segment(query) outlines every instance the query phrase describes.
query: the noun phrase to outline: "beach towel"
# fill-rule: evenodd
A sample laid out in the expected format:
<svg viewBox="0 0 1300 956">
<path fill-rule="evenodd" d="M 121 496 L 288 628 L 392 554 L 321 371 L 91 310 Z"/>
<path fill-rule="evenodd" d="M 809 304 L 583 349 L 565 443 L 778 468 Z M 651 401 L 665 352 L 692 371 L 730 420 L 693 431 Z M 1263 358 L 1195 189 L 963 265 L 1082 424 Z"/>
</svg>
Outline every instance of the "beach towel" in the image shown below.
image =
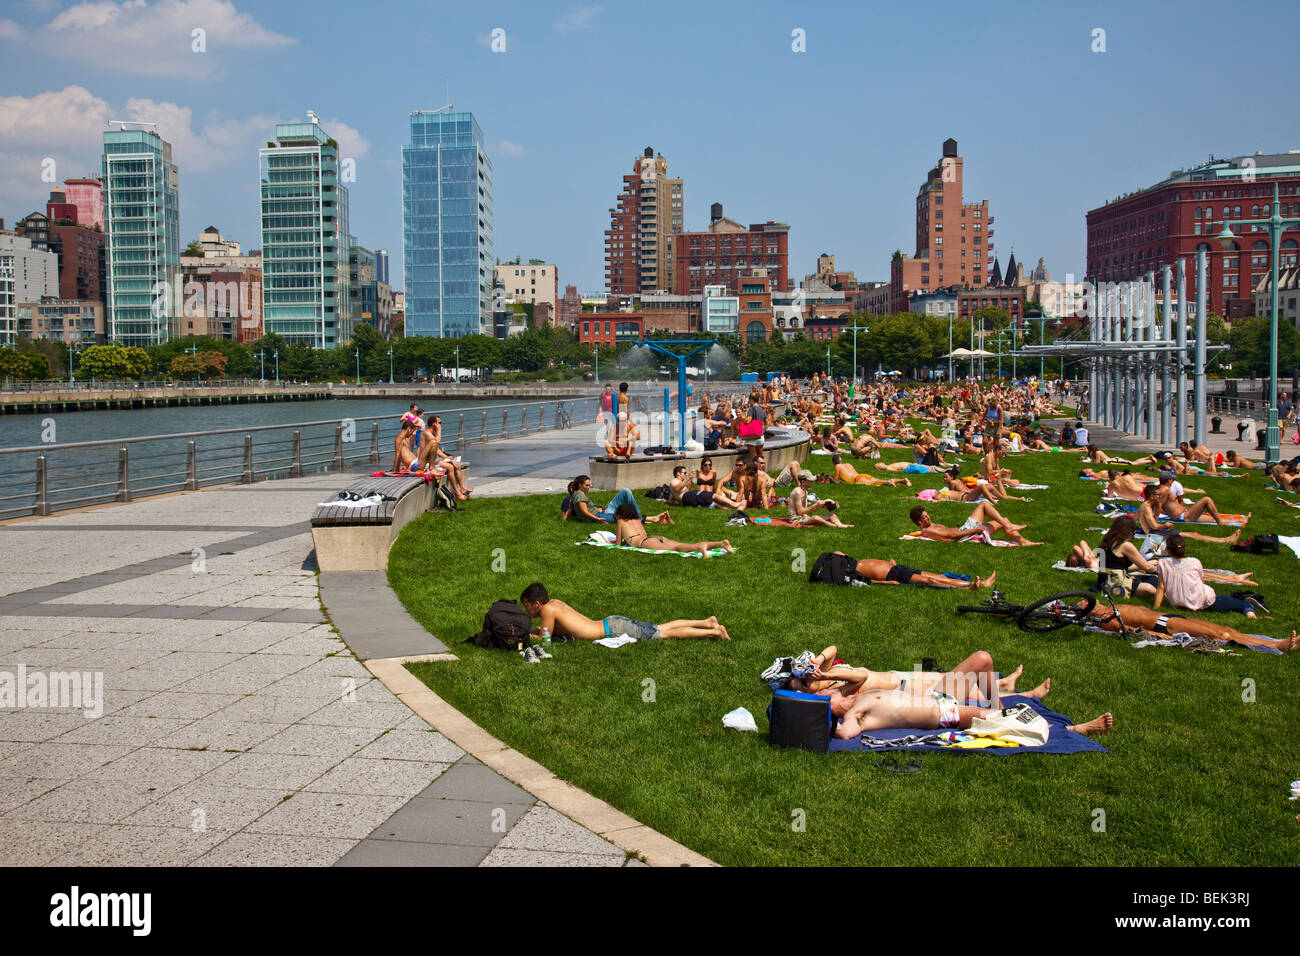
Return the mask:
<svg viewBox="0 0 1300 956">
<path fill-rule="evenodd" d="M 752 524 L 758 526 L 776 526 L 802 528 L 823 527 L 827 526 L 810 523 L 804 524 L 793 523 L 789 518 L 783 517 L 776 517 L 760 516 L 751 520 Z"/>
<path fill-rule="evenodd" d="M 907 750 L 964 753 L 974 752 L 1001 755 L 1020 753 L 1046 753 L 1109 752 L 1102 745 L 1086 736 L 1066 729 L 1074 721 L 1049 709 L 1035 698 L 1004 694 L 1000 701 L 1005 708 L 1024 702 L 1047 720 L 1050 730 L 1048 743 L 1034 747 L 1026 746 L 1006 747 L 998 746 L 975 749 L 957 746 L 962 733 L 912 728 L 895 728 L 870 731 L 852 740 L 831 739 L 829 751 L 856 751 Z M 938 743 L 940 738 L 949 738 L 949 742 Z"/>
<path fill-rule="evenodd" d="M 403 470 L 394 472 L 390 471 L 383 471 L 372 473 L 371 477 L 377 478 L 386 477 L 416 477 L 423 478 L 427 483 L 431 483 L 437 477 L 441 477 L 446 473 L 442 470 L 437 470 L 433 473 L 415 472 Z"/>
<path fill-rule="evenodd" d="M 1220 517 L 1224 526 L 1240 527 L 1244 527 L 1247 521 L 1247 516 L 1239 514 L 1232 514 L 1220 512 Z M 1158 519 L 1163 522 L 1201 524 L 1213 526 L 1214 522 L 1186 522 L 1181 519 L 1175 519 L 1163 514 Z M 1134 511 L 1137 509 L 1125 509 Z"/>
<path fill-rule="evenodd" d="M 984 544 L 996 547 L 1014 547 L 1019 545 L 1012 541 L 992 538 L 985 529 L 978 534 L 961 539 L 958 543 L 975 543 Z M 935 539 L 925 537 L 918 531 L 901 536 L 900 540 L 910 540 L 935 541 Z"/>
<path fill-rule="evenodd" d="M 703 557 L 700 552 L 682 552 L 659 550 L 636 547 L 632 547 L 625 545 L 617 546 L 610 542 L 599 542 L 590 539 L 574 542 L 578 545 L 593 546 L 613 550 L 620 550 L 659 555 L 675 555 L 681 557 L 698 559 Z M 728 552 L 721 548 L 714 548 L 709 551 L 709 557 L 726 556 Z"/>
<path fill-rule="evenodd" d="M 947 488 L 941 489 L 924 489 L 916 494 L 916 498 L 923 501 L 946 502 L 977 503 L 989 500 L 985 498 L 976 499 L 973 501 L 965 501 L 964 499 L 956 497 L 951 490 Z"/>
</svg>

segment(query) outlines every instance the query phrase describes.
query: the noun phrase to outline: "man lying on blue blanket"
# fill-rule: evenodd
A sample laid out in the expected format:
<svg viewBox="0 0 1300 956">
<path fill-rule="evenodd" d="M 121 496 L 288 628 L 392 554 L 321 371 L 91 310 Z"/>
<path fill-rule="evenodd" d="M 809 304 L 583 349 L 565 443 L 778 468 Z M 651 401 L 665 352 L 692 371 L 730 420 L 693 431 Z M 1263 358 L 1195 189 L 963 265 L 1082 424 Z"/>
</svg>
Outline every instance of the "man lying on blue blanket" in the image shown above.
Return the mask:
<svg viewBox="0 0 1300 956">
<path fill-rule="evenodd" d="M 1050 678 L 1029 692 L 1017 692 L 1015 686 L 1024 668 L 1019 667 L 1010 675 L 1001 678 L 994 669 L 990 653 L 978 650 L 950 672 L 877 672 L 835 663 L 836 649 L 832 645 L 815 658 L 806 676 L 791 678 L 790 689 L 829 697 L 832 712 L 839 720 L 834 736 L 850 740 L 868 731 L 900 727 L 924 729 L 968 729 L 975 719 L 988 717 L 1001 709 L 1000 695 L 1011 693 L 1043 700 L 1050 690 Z M 1084 734 L 1102 733 L 1113 728 L 1113 716 L 1106 712 L 1090 722 L 1066 728 Z"/>
</svg>

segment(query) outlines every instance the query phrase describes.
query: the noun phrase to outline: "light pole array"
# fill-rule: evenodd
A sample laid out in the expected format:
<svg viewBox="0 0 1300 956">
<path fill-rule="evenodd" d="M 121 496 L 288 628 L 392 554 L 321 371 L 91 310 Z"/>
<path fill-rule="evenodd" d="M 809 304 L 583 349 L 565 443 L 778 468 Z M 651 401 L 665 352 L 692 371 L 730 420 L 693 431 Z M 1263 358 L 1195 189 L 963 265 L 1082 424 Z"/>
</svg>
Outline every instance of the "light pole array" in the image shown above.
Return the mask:
<svg viewBox="0 0 1300 956">
<path fill-rule="evenodd" d="M 1280 460 L 1280 438 L 1278 418 L 1278 323 L 1279 301 L 1279 245 L 1283 231 L 1300 224 L 1300 219 L 1283 219 L 1280 214 L 1278 185 L 1275 181 L 1271 213 L 1268 219 L 1236 220 L 1223 219 L 1223 228 L 1217 237 L 1222 247 L 1227 250 L 1237 238 L 1230 227 L 1234 224 L 1243 226 L 1260 225 L 1267 227 L 1271 249 L 1271 297 L 1269 403 L 1266 437 L 1266 460 L 1270 465 Z"/>
</svg>

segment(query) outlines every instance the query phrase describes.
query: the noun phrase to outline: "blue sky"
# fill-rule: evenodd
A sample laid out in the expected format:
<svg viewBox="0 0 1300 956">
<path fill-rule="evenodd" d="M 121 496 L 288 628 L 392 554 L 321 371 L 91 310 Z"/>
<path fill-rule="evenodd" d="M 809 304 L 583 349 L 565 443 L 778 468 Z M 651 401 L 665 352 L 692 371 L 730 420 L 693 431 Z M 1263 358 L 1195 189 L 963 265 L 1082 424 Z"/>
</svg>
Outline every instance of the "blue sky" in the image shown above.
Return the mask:
<svg viewBox="0 0 1300 956">
<path fill-rule="evenodd" d="M 182 230 L 187 241 L 211 223 L 249 248 L 258 247 L 257 152 L 280 122 L 301 118 L 312 108 L 356 163 L 357 181 L 350 185 L 352 231 L 366 247 L 390 249 L 394 286 L 401 288 L 401 149 L 411 108 L 436 109 L 449 101 L 477 115 L 494 166 L 496 255 L 538 257 L 558 264 L 561 283 L 603 289 L 603 231 L 623 174 L 647 144 L 667 158 L 670 175 L 685 178 L 686 228 L 703 229 L 712 201 L 742 223 L 774 219 L 791 224 L 791 275 L 810 273 L 822 251 L 862 279 L 886 279 L 892 250 L 914 251 L 914 195 L 947 136 L 956 137 L 965 165 L 967 199 L 990 200 L 999 260 L 1045 258 L 1054 278 L 1083 273 L 1086 210 L 1208 157 L 1300 149 L 1293 43 L 1300 17 L 1296 4 L 956 3 L 710 3 L 318 2 L 194 0 L 106 0 L 84 3 L 5 0 L 0 11 L 0 214 L 8 223 L 43 205 L 51 184 L 41 181 L 42 159 L 54 158 L 59 179 L 98 171 L 100 134 L 106 119 L 157 120 L 180 166 Z M 504 29 L 505 53 L 491 51 L 492 32 Z M 205 53 L 194 52 L 193 30 L 204 29 Z M 795 29 L 804 31 L 806 52 L 792 51 Z M 1104 30 L 1105 52 L 1094 52 L 1096 29 Z"/>
</svg>

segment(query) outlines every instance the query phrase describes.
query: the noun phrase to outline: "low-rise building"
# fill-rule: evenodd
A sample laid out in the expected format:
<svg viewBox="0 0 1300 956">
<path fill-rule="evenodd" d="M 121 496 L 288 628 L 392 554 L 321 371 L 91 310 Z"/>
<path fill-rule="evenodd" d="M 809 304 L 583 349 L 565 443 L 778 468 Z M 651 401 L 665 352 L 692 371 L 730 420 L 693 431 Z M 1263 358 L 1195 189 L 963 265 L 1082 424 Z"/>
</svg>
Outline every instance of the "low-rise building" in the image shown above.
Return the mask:
<svg viewBox="0 0 1300 956">
<path fill-rule="evenodd" d="M 37 302 L 20 302 L 16 304 L 17 333 L 34 339 L 57 340 L 67 345 L 86 346 L 105 343 L 104 302 L 97 300 L 82 300 L 53 297 L 43 297 Z"/>
<path fill-rule="evenodd" d="M 583 344 L 613 347 L 621 343 L 639 340 L 642 336 L 644 317 L 639 313 L 611 312 L 583 313 L 578 323 L 578 339 Z"/>
<path fill-rule="evenodd" d="M 546 324 L 554 324 L 558 300 L 558 268 L 539 259 L 530 259 L 526 264 L 518 260 L 495 266 L 494 276 L 504 289 L 507 299 L 514 302 L 533 306 L 535 320 L 540 324 L 542 320 L 538 316 L 538 305 L 545 305 Z"/>
</svg>

